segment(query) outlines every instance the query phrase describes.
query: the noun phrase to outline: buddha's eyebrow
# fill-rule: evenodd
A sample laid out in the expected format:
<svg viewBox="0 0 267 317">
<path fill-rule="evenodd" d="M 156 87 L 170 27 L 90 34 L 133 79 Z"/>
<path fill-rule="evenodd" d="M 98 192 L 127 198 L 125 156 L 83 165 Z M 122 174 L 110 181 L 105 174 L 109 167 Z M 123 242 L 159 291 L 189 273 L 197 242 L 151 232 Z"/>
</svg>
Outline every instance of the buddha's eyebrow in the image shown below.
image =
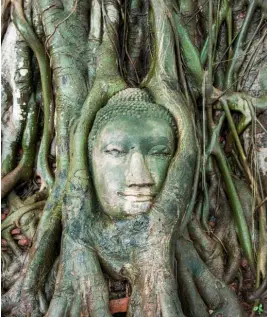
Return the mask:
<svg viewBox="0 0 267 317">
<path fill-rule="evenodd" d="M 166 137 L 160 136 L 162 137 L 154 137 L 148 136 L 150 137 L 145 137 L 145 141 L 148 142 L 156 144 L 163 144 L 161 145 L 167 144 L 169 145 L 173 143 L 173 141 Z"/>
<path fill-rule="evenodd" d="M 107 149 L 108 148 L 115 147 L 123 149 L 125 147 L 123 143 L 117 140 L 113 140 L 115 141 L 110 141 L 105 143 L 101 145 L 100 149 L 103 150 Z"/>
<path fill-rule="evenodd" d="M 104 147 L 102 148 L 110 148 L 115 147 L 122 148 L 123 146 L 123 144 L 116 142 L 111 142 L 102 146 Z"/>
</svg>

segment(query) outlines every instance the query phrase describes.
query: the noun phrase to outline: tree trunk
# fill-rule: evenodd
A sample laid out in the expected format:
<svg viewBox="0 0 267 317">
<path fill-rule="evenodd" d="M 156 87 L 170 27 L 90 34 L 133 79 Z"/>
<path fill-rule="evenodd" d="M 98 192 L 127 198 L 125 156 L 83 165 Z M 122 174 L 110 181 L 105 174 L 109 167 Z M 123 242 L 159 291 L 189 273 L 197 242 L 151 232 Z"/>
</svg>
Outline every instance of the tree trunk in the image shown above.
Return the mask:
<svg viewBox="0 0 267 317">
<path fill-rule="evenodd" d="M 267 107 L 266 26 L 267 6 L 264 0 L 242 1 L 186 1 L 144 0 L 140 1 L 86 0 L 5 0 L 2 4 L 2 272 L 3 291 L 2 310 L 4 316 L 112 316 L 111 311 L 128 317 L 221 316 L 246 316 L 239 300 L 242 296 L 242 275 L 248 274 L 253 283 L 249 296 L 259 314 L 267 314 L 263 299 L 266 293 L 267 256 L 266 173 L 266 111 Z M 127 308 L 109 306 L 127 298 Z M 238 279 L 239 287 L 234 294 L 229 285 Z M 106 142 L 104 151 L 100 142 Z M 102 177 L 97 178 L 100 169 Z"/>
</svg>

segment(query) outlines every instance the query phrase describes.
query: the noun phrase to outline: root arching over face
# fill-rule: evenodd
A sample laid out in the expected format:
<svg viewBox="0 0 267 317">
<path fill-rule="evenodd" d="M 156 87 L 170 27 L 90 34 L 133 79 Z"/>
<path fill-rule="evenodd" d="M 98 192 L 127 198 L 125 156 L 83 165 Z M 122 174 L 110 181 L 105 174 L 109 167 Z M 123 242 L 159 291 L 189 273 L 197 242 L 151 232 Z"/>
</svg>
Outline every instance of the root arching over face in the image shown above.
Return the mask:
<svg viewBox="0 0 267 317">
<path fill-rule="evenodd" d="M 12 0 L 12 8 L 4 1 L 5 19 L 13 19 L 7 28 L 3 29 L 4 64 L 3 83 L 3 166 L 2 192 L 7 208 L 3 208 L 2 222 L 3 266 L 3 313 L 7 316 L 111 316 L 110 301 L 126 296 L 128 304 L 127 317 L 158 316 L 170 317 L 179 316 L 244 316 L 236 298 L 227 285 L 233 281 L 242 286 L 240 259 L 248 261 L 247 271 L 255 282 L 255 291 L 249 299 L 262 299 L 266 291 L 266 188 L 262 169 L 264 141 L 256 133 L 267 133 L 259 116 L 266 108 L 266 87 L 263 68 L 260 73 L 257 93 L 247 88 L 252 80 L 257 87 L 256 73 L 264 58 L 258 58 L 264 51 L 266 8 L 262 1 L 240 2 L 219 1 L 215 6 L 212 2 L 150 0 L 134 1 L 39 0 L 29 1 Z M 250 125 L 252 133 L 249 146 L 243 131 Z M 114 295 L 117 283 L 128 287 Z M 19 125 L 14 124 L 20 113 Z"/>
</svg>

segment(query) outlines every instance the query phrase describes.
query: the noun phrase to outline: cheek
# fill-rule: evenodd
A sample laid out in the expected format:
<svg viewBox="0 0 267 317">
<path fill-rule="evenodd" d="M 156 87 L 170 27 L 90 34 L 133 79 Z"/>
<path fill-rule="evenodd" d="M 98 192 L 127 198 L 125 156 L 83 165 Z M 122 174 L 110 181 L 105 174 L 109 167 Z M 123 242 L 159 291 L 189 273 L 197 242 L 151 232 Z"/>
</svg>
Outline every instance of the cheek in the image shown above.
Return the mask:
<svg viewBox="0 0 267 317">
<path fill-rule="evenodd" d="M 156 187 L 159 191 L 164 182 L 167 175 L 168 169 L 170 162 L 171 161 L 167 159 L 153 158 L 148 158 L 147 161 L 147 165 Z"/>
<path fill-rule="evenodd" d="M 113 160 L 106 155 L 102 155 L 93 155 L 92 159 L 96 159 L 93 162 L 93 179 L 96 189 L 99 196 L 104 196 L 106 200 L 113 195 L 117 195 L 117 191 L 119 191 L 123 185 L 125 177 L 125 168 L 122 164 L 118 164 Z"/>
</svg>

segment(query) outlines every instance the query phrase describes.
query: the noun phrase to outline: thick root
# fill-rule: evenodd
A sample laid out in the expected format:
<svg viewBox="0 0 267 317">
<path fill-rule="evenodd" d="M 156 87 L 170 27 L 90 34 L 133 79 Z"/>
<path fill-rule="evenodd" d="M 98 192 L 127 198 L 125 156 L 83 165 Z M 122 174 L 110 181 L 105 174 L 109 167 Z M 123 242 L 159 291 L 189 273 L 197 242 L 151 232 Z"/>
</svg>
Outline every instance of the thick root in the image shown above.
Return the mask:
<svg viewBox="0 0 267 317">
<path fill-rule="evenodd" d="M 186 313 L 190 316 L 194 317 L 197 316 L 209 316 L 212 312 L 212 316 L 218 316 L 218 314 L 229 317 L 244 316 L 242 311 L 235 296 L 222 281 L 217 279 L 208 269 L 198 255 L 192 243 L 188 240 L 182 238 L 177 241 L 176 256 L 180 273 L 178 278 L 179 288 L 183 287 L 182 293 L 183 292 L 190 294 L 188 298 L 184 296 Z M 194 314 L 199 308 L 199 311 L 196 315 Z M 197 305 L 195 308 L 191 307 Z M 206 314 L 205 311 L 205 305 L 206 307 Z"/>
</svg>

